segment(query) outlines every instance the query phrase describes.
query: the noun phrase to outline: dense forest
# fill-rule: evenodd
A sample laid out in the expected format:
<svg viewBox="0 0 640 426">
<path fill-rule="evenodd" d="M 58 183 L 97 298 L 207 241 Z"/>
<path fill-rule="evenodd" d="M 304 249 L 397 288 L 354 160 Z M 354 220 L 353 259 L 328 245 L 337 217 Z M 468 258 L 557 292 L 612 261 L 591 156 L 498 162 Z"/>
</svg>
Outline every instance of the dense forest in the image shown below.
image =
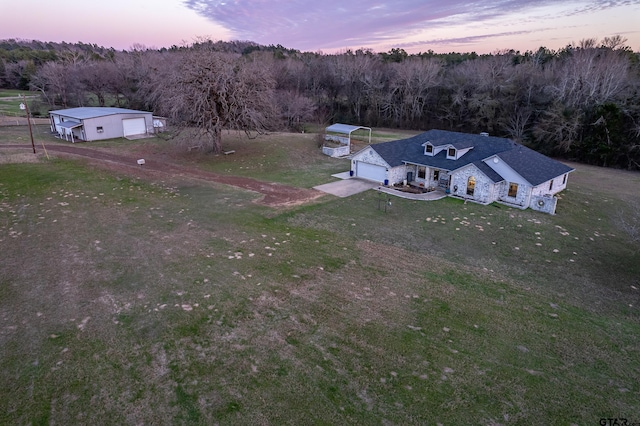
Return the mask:
<svg viewBox="0 0 640 426">
<path fill-rule="evenodd" d="M 0 40 L 0 87 L 38 92 L 41 104 L 32 106 L 33 111 L 89 105 L 117 106 L 148 110 L 169 117 L 176 125 L 197 127 L 211 138 L 204 148 L 215 150 L 223 129 L 232 128 L 253 131 L 288 129 L 299 130 L 308 122 L 326 124 L 334 122 L 424 130 L 436 128 L 469 132 L 487 132 L 519 141 L 545 154 L 597 165 L 640 170 L 640 54 L 629 48 L 623 38 L 616 36 L 604 40 L 588 39 L 555 51 L 542 47 L 533 52 L 502 51 L 491 54 L 459 53 L 438 54 L 433 52 L 410 54 L 399 48 L 380 54 L 366 49 L 348 50 L 335 54 L 297 51 L 280 46 L 263 46 L 252 42 L 199 40 L 191 44 L 158 49 L 134 45 L 130 50 L 121 51 L 83 43 L 51 43 L 21 40 Z"/>
</svg>

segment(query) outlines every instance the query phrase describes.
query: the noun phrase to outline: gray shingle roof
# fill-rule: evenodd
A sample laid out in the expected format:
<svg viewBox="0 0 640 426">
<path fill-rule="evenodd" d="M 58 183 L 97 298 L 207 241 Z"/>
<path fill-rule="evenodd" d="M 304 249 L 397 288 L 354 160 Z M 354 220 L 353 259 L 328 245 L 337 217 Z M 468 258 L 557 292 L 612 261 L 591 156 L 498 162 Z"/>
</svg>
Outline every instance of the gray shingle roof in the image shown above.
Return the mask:
<svg viewBox="0 0 640 426">
<path fill-rule="evenodd" d="M 518 144 L 515 148 L 510 150 L 499 153 L 498 156 L 530 183 L 535 186 L 561 175 L 573 171 L 574 169 L 522 145 Z"/>
<path fill-rule="evenodd" d="M 431 130 L 407 139 L 382 143 L 370 146 L 392 167 L 408 163 L 424 165 L 430 167 L 451 171 L 457 170 L 470 164 L 473 164 L 496 183 L 505 179 L 484 163 L 485 159 L 497 155 L 507 164 L 531 184 L 535 186 L 573 170 L 572 168 L 523 146 L 509 139 L 496 137 L 439 130 Z M 424 146 L 425 142 L 431 142 L 435 147 L 450 144 L 459 149 L 472 148 L 457 160 L 447 159 L 445 149 L 434 156 L 428 156 L 424 154 Z"/>
<path fill-rule="evenodd" d="M 478 161 L 473 163 L 477 168 L 495 183 L 501 182 L 505 180 L 502 176 L 490 167 L 483 161 Z"/>
<path fill-rule="evenodd" d="M 51 113 L 81 120 L 86 119 L 111 115 L 120 114 L 141 114 L 139 113 L 149 114 L 149 112 L 113 107 L 77 107 L 79 108 L 74 108 L 49 111 Z"/>
<path fill-rule="evenodd" d="M 428 132 L 425 132 L 429 134 L 428 138 L 424 143 L 428 142 L 435 146 L 451 145 L 458 149 L 463 149 L 475 146 L 476 135 L 438 130 L 432 130 Z"/>
</svg>

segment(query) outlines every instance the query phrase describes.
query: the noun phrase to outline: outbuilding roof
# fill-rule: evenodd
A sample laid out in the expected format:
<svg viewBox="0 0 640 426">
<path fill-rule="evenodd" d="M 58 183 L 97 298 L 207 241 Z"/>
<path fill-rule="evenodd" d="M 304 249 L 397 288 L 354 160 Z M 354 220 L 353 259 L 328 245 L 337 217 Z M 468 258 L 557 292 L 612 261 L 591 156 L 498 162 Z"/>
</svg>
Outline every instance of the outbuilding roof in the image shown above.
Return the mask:
<svg viewBox="0 0 640 426">
<path fill-rule="evenodd" d="M 372 131 L 370 127 L 359 126 L 344 124 L 337 123 L 326 127 L 325 131 L 328 132 L 340 133 L 345 134 L 349 134 L 354 131 L 361 129 Z"/>
<path fill-rule="evenodd" d="M 470 134 L 438 130 L 430 130 L 413 137 L 405 139 L 377 144 L 370 146 L 392 167 L 399 166 L 405 163 L 417 164 L 440 169 L 452 172 L 468 165 L 473 164 L 492 180 L 498 183 L 505 179 L 501 176 L 483 161 L 493 156 L 499 156 L 503 161 L 532 185 L 535 186 L 575 169 L 569 167 L 509 139 L 476 134 Z M 473 148 L 457 159 L 448 159 L 447 154 L 444 150 L 433 156 L 425 155 L 424 146 L 427 142 L 440 146 L 449 144 L 459 149 Z"/>
<path fill-rule="evenodd" d="M 118 114 L 150 114 L 150 112 L 113 107 L 79 107 L 77 108 L 63 109 L 50 111 L 50 114 L 60 115 L 65 117 L 74 118 L 80 120 Z"/>
</svg>

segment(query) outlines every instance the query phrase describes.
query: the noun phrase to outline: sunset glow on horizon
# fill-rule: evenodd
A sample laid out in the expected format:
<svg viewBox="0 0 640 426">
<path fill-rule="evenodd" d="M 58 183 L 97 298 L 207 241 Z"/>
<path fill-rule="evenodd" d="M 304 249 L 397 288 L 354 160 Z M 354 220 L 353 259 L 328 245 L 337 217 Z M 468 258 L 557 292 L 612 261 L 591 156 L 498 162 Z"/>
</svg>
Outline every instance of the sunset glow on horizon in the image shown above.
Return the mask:
<svg viewBox="0 0 640 426">
<path fill-rule="evenodd" d="M 61 0 L 53 4 L 43 0 L 27 0 L 19 5 L 8 0 L 0 0 L 0 14 L 4 17 L 0 32 L 0 39 L 20 39 L 61 42 L 84 42 L 125 51 L 135 45 L 158 48 L 192 43 L 201 37 L 216 40 L 248 40 L 264 45 L 279 44 L 292 49 L 330 53 L 347 49 L 369 48 L 379 53 L 398 47 L 412 53 L 430 50 L 440 53 L 457 51 L 487 53 L 508 49 L 520 51 L 534 50 L 542 46 L 555 50 L 587 38 L 602 38 L 620 35 L 627 40 L 627 45 L 636 51 L 640 51 L 640 0 L 601 1 L 579 0 L 560 3 L 547 0 L 497 0 L 473 3 L 451 0 L 344 1 L 330 0 L 319 2 L 288 0 L 122 0 L 88 4 L 77 0 Z"/>
</svg>

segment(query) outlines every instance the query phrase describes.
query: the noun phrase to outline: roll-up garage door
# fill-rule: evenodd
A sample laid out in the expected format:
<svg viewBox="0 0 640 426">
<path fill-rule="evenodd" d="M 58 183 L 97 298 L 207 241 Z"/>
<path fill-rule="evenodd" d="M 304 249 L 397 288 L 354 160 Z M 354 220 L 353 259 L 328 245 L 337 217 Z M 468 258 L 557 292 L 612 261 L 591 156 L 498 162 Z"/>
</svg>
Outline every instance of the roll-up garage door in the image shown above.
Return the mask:
<svg viewBox="0 0 640 426">
<path fill-rule="evenodd" d="M 358 161 L 356 164 L 356 176 L 362 178 L 378 182 L 383 182 L 386 178 L 386 168 L 382 166 L 366 163 Z"/>
<path fill-rule="evenodd" d="M 123 133 L 124 137 L 136 135 L 145 134 L 146 130 L 145 119 L 143 118 L 134 118 L 130 119 L 122 119 L 123 127 Z"/>
</svg>

